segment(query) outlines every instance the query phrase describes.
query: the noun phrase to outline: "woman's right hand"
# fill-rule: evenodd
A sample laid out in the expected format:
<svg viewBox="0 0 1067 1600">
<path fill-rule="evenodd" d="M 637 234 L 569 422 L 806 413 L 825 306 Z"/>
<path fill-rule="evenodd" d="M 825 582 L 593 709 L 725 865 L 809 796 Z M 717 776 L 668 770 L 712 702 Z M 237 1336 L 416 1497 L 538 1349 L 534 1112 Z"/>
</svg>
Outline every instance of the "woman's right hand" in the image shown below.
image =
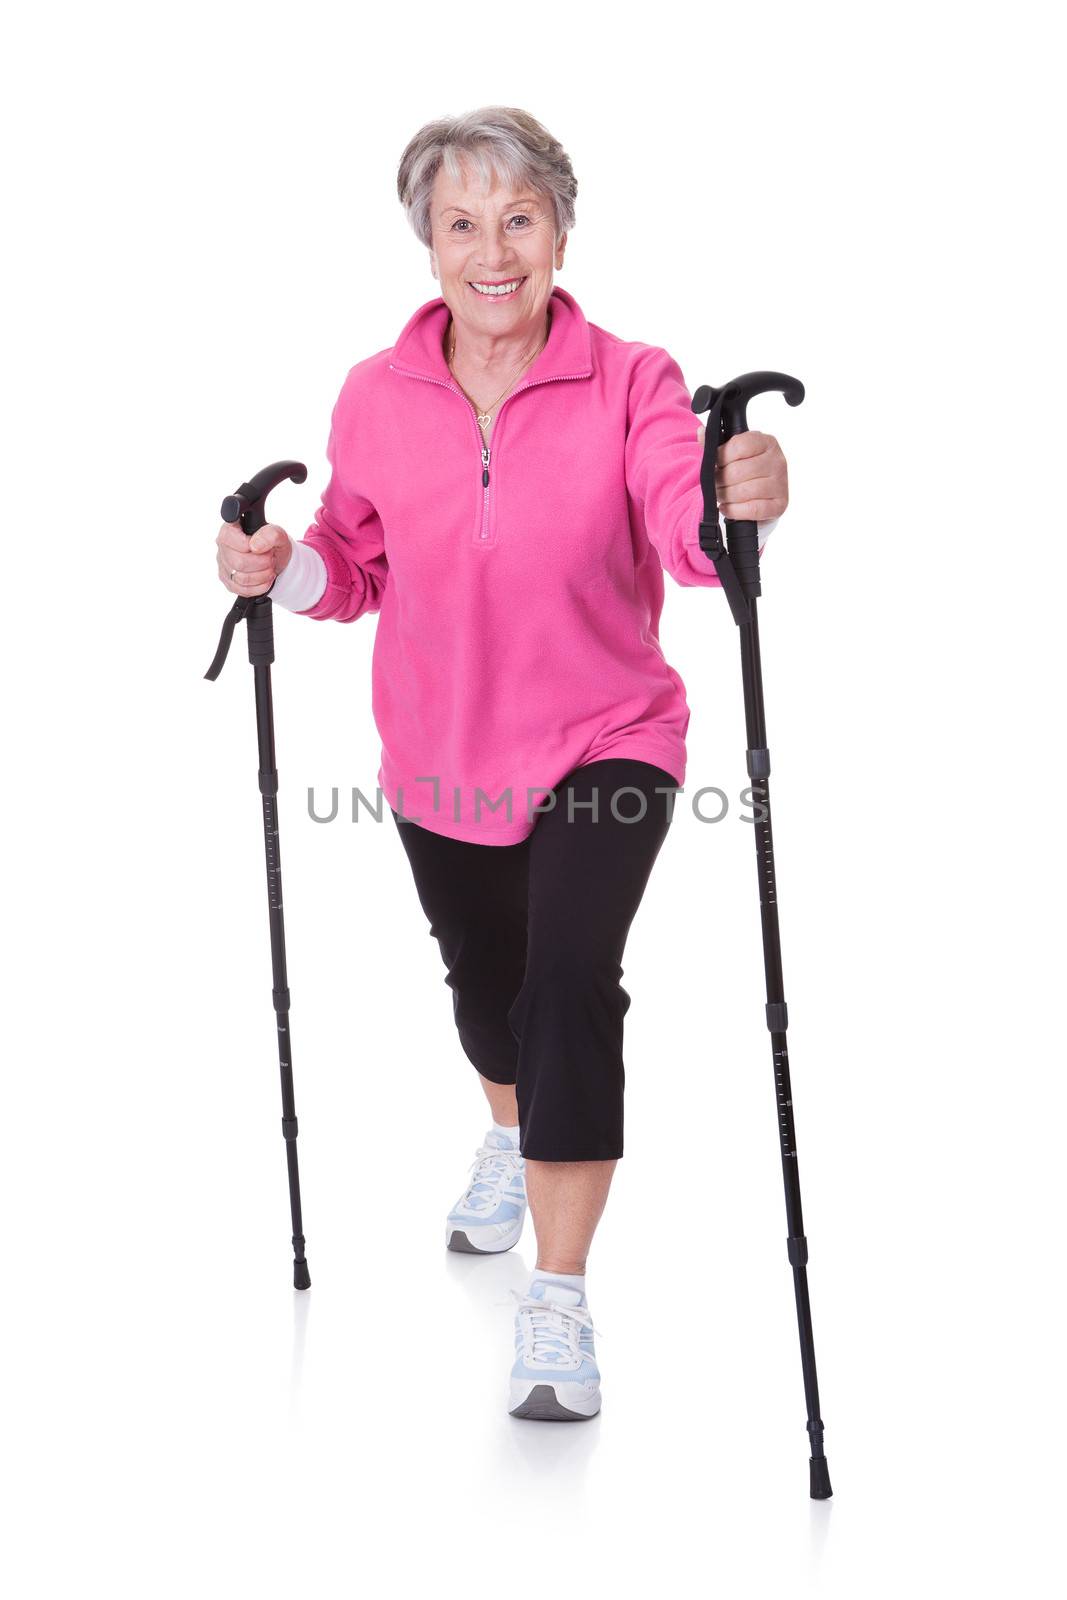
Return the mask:
<svg viewBox="0 0 1067 1600">
<path fill-rule="evenodd" d="M 292 543 L 286 531 L 277 525 L 267 523 L 249 539 L 238 522 L 222 523 L 217 538 L 218 568 L 219 579 L 230 592 L 238 596 L 254 597 L 265 593 L 288 564 L 292 553 Z"/>
</svg>

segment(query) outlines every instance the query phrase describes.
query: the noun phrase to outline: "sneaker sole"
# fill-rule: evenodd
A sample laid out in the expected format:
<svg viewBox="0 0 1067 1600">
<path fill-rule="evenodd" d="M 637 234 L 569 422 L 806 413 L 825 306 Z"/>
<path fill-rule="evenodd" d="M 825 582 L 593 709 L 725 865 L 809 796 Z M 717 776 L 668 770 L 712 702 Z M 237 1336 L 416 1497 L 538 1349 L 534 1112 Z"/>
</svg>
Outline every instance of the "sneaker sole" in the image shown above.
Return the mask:
<svg viewBox="0 0 1067 1600">
<path fill-rule="evenodd" d="M 498 1244 L 489 1249 L 472 1243 L 465 1232 L 458 1230 L 452 1230 L 449 1234 L 446 1241 L 446 1249 L 460 1253 L 483 1254 L 492 1254 L 501 1253 L 514 1247 L 521 1236 L 521 1227 L 512 1239 L 504 1239 Z"/>
<path fill-rule="evenodd" d="M 597 1397 L 596 1409 L 588 1412 L 579 1412 L 566 1407 L 560 1402 L 552 1385 L 548 1384 L 534 1385 L 521 1403 L 510 1410 L 509 1415 L 521 1419 L 566 1422 L 573 1422 L 590 1420 L 599 1413 L 600 1403 Z"/>
</svg>

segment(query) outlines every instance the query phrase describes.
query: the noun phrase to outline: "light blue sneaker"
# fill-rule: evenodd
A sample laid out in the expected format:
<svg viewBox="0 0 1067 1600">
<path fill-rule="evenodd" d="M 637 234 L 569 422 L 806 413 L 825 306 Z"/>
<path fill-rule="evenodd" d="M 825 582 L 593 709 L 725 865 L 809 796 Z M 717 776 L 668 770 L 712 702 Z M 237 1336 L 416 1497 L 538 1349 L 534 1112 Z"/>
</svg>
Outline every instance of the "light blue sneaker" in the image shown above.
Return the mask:
<svg viewBox="0 0 1067 1600">
<path fill-rule="evenodd" d="M 524 1158 L 508 1139 L 491 1129 L 476 1154 L 468 1186 L 449 1214 L 446 1223 L 446 1245 L 449 1250 L 467 1253 L 498 1253 L 515 1246 L 521 1234 L 527 1207 Z"/>
<path fill-rule="evenodd" d="M 589 1420 L 601 1409 L 600 1374 L 595 1357 L 594 1330 L 584 1295 L 574 1287 L 535 1277 L 524 1297 L 512 1291 L 518 1302 L 515 1317 L 515 1361 L 510 1375 L 510 1415 L 523 1419 L 557 1421 Z"/>
</svg>

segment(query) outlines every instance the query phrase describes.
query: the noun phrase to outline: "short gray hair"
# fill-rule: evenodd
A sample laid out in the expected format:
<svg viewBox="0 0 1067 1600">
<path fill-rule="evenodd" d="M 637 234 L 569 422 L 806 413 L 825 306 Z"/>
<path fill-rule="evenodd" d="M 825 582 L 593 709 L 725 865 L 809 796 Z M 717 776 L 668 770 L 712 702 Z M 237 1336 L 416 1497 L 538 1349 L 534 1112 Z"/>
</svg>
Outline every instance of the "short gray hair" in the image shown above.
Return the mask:
<svg viewBox="0 0 1067 1600">
<path fill-rule="evenodd" d="M 570 160 L 560 143 L 530 114 L 516 107 L 487 106 L 460 116 L 439 118 L 422 126 L 405 148 L 398 171 L 397 190 L 413 231 L 427 248 L 431 247 L 430 201 L 434 184 L 442 163 L 451 179 L 462 182 L 464 165 L 474 168 L 488 189 L 494 178 L 517 187 L 531 187 L 551 198 L 555 216 L 555 243 L 574 226 L 577 183 Z"/>
</svg>

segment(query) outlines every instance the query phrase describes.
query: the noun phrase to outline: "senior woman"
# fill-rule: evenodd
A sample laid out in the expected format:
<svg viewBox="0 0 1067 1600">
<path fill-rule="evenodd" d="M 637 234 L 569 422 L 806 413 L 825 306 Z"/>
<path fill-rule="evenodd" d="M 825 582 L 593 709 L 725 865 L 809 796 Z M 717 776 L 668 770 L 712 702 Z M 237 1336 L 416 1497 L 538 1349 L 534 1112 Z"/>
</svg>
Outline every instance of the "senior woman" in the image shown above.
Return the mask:
<svg viewBox="0 0 1067 1600">
<path fill-rule="evenodd" d="M 444 964 L 460 1043 L 478 1074 L 493 1116 L 464 1191 L 446 1220 L 447 1248 L 482 1255 L 508 1250 L 519 1240 L 528 1201 L 537 1237 L 536 1266 L 518 1305 L 508 1407 L 513 1417 L 582 1421 L 602 1403 L 585 1278 L 587 1255 L 623 1145 L 623 1018 L 631 1000 L 620 983 L 625 942 L 684 780 L 689 710 L 681 677 L 666 661 L 657 637 L 666 569 L 681 586 L 718 584 L 699 543 L 701 435 L 680 368 L 664 349 L 605 331 L 555 281 L 575 218 L 576 179 L 563 147 L 527 112 L 496 106 L 424 125 L 402 153 L 397 191 L 441 292 L 412 313 L 395 342 L 351 367 L 333 411 L 328 447 L 331 475 L 312 525 L 298 543 L 272 523 L 248 540 L 234 523 L 217 535 L 220 578 L 233 594 L 271 596 L 302 616 L 348 622 L 377 612 L 371 704 L 383 747 L 379 778 Z M 787 507 L 787 465 L 773 437 L 749 431 L 719 449 L 716 478 L 723 513 L 767 526 Z"/>
</svg>

